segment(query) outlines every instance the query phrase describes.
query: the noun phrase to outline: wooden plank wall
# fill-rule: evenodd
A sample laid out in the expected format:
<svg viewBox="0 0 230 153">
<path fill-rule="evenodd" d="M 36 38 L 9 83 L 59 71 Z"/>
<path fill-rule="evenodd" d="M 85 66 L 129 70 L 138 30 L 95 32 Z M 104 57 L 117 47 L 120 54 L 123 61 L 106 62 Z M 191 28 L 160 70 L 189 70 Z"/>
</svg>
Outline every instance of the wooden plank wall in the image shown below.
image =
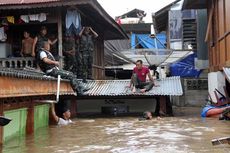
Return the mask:
<svg viewBox="0 0 230 153">
<path fill-rule="evenodd" d="M 228 0 L 211 0 L 213 1 L 208 1 L 208 11 L 209 15 L 210 13 L 213 8 L 213 14 L 211 23 L 210 28 L 208 40 L 209 55 L 210 71 L 212 72 L 222 70 L 223 65 L 224 66 L 230 66 L 230 1 Z"/>
<path fill-rule="evenodd" d="M 97 40 L 95 44 L 94 56 L 93 59 L 93 79 L 100 80 L 105 79 L 105 75 L 104 60 L 104 42 L 103 38 L 99 36 L 99 38 L 97 38 Z"/>
</svg>

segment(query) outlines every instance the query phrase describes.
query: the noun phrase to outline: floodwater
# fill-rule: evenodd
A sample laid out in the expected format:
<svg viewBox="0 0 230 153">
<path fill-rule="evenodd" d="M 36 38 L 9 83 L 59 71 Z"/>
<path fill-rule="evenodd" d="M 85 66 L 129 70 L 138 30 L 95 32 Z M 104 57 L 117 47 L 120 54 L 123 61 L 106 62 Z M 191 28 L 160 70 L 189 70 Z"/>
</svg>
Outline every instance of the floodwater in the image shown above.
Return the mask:
<svg viewBox="0 0 230 153">
<path fill-rule="evenodd" d="M 138 121 L 137 117 L 126 117 L 104 118 L 88 118 L 74 119 L 74 124 L 66 126 L 52 126 L 40 129 L 33 135 L 22 138 L 11 140 L 4 145 L 2 152 L 5 153 L 187 153 L 225 153 L 230 152 L 230 145 L 224 144 L 212 147 L 211 140 L 215 138 L 230 136 L 230 121 L 220 121 L 217 119 L 203 119 L 199 117 L 199 109 L 189 108 L 177 108 L 175 111 L 175 117 L 167 117 L 160 120 L 155 119 L 148 121 Z"/>
</svg>

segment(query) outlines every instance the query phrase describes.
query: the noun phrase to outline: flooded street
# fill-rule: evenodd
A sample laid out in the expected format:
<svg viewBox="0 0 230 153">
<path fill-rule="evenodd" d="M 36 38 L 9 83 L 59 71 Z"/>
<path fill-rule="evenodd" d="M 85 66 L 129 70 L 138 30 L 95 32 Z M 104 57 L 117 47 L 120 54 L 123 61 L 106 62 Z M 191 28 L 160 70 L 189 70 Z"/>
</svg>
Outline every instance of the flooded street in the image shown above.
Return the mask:
<svg viewBox="0 0 230 153">
<path fill-rule="evenodd" d="M 164 152 L 177 153 L 206 153 L 204 152 L 215 153 L 230 152 L 230 145 L 225 144 L 225 145 L 212 146 L 211 141 L 212 139 L 216 138 L 229 136 L 230 132 L 230 122 L 226 121 L 219 121 L 216 119 L 203 119 L 199 117 L 200 108 L 177 108 L 175 111 L 175 117 L 169 117 L 158 120 L 155 118 L 150 121 L 138 121 L 138 117 L 126 117 L 106 118 L 74 119 L 74 124 L 67 126 L 57 127 L 59 126 L 52 126 L 38 130 L 34 135 L 28 136 L 25 138 L 11 140 L 4 145 L 2 152 L 5 153 L 89 153 L 108 153 L 106 152 L 115 153 L 160 153 Z"/>
</svg>

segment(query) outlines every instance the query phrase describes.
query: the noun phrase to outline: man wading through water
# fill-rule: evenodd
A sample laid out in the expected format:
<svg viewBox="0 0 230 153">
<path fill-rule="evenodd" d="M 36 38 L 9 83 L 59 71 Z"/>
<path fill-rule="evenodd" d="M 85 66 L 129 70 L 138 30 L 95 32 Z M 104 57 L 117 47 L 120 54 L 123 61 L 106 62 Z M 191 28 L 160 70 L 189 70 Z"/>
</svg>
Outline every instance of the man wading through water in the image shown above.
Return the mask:
<svg viewBox="0 0 230 153">
<path fill-rule="evenodd" d="M 89 89 L 83 87 L 79 81 L 77 79 L 76 75 L 75 75 L 71 72 L 58 69 L 59 63 L 58 61 L 55 61 L 55 59 L 51 53 L 50 52 L 50 46 L 49 42 L 44 42 L 43 46 L 44 46 L 38 53 L 37 60 L 40 67 L 42 71 L 46 73 L 47 75 L 55 77 L 58 77 L 59 74 L 62 79 L 66 79 L 70 80 L 71 85 L 74 91 L 77 92 L 78 95 L 83 95 L 84 93 L 85 92 L 89 90 Z"/>
<path fill-rule="evenodd" d="M 71 119 L 70 121 L 71 113 L 69 109 L 65 107 L 64 109 L 63 107 L 62 113 L 62 117 L 59 117 L 56 115 L 55 108 L 54 104 L 52 102 L 51 107 L 51 112 L 53 117 L 55 121 L 58 125 L 67 125 L 71 123 L 73 123 Z"/>
<path fill-rule="evenodd" d="M 141 90 L 139 91 L 143 93 L 150 90 L 151 90 L 154 85 L 154 80 L 150 73 L 150 71 L 147 67 L 143 66 L 143 64 L 142 60 L 137 60 L 136 62 L 136 66 L 133 70 L 133 73 L 129 87 L 131 88 L 133 84 L 132 92 L 135 93 L 137 88 Z M 146 77 L 147 75 L 150 80 L 150 82 L 146 82 Z"/>
</svg>

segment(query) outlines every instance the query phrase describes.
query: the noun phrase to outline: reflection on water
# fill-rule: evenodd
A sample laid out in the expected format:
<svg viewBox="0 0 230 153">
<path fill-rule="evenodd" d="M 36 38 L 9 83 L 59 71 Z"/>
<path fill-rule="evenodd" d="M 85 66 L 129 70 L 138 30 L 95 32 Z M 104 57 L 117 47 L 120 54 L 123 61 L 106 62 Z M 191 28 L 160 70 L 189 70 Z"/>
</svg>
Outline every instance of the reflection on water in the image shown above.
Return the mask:
<svg viewBox="0 0 230 153">
<path fill-rule="evenodd" d="M 74 119 L 75 123 L 71 125 L 59 127 L 57 126 L 53 126 L 41 129 L 33 135 L 29 136 L 25 138 L 17 139 L 7 142 L 3 148 L 4 153 L 62 153 L 105 153 L 109 152 L 114 153 L 138 153 L 142 152 L 147 153 L 160 153 L 164 152 L 177 153 L 183 153 L 187 152 L 192 153 L 199 153 L 207 152 L 212 153 L 230 152 L 230 145 L 226 145 L 212 146 L 211 140 L 215 138 L 229 136 L 230 131 L 230 122 L 224 121 L 219 121 L 216 119 L 202 119 L 198 116 L 191 115 L 191 114 L 184 115 L 182 110 L 182 117 L 180 113 L 178 114 L 181 116 L 164 118 L 160 120 L 154 119 L 150 121 L 140 121 L 135 117 L 113 118 L 80 119 Z"/>
</svg>

